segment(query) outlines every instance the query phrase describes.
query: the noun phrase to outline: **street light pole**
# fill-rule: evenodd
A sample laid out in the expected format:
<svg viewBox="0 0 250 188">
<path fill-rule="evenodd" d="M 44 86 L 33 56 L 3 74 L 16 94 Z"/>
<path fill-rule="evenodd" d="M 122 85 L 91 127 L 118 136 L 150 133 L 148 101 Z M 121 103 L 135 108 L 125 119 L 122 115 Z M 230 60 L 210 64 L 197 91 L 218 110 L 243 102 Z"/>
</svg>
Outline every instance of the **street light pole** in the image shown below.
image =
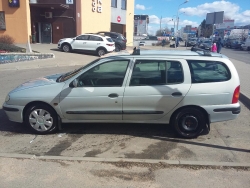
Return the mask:
<svg viewBox="0 0 250 188">
<path fill-rule="evenodd" d="M 181 3 L 178 7 L 176 20 L 177 22 L 176 34 L 175 43 L 175 49 L 176 47 L 178 34 L 178 30 L 179 16 L 179 10 L 180 6 L 188 2 L 190 0 L 185 0 L 185 2 Z"/>
</svg>

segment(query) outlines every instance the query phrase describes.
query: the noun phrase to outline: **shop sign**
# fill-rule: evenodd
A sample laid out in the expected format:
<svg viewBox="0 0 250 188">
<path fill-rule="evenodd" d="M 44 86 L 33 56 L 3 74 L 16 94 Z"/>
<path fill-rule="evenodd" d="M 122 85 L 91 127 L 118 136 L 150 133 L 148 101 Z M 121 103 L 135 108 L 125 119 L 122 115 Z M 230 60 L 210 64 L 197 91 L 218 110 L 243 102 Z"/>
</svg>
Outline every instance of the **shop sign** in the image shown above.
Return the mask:
<svg viewBox="0 0 250 188">
<path fill-rule="evenodd" d="M 66 0 L 66 4 L 74 4 L 73 0 Z"/>
<path fill-rule="evenodd" d="M 92 0 L 92 11 L 95 12 L 102 13 L 102 0 Z"/>
<path fill-rule="evenodd" d="M 6 26 L 5 17 L 5 12 L 4 11 L 0 11 L 0 30 L 6 30 Z"/>
<path fill-rule="evenodd" d="M 8 0 L 9 4 L 9 7 L 20 7 L 20 5 L 19 0 Z"/>
</svg>

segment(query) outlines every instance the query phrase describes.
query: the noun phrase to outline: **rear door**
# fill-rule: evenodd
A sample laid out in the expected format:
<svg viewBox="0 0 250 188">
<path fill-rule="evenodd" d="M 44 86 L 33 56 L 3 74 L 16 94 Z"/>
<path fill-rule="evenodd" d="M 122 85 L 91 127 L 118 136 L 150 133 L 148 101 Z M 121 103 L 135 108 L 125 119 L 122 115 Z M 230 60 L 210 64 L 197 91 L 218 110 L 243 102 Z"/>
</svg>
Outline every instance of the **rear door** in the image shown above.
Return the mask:
<svg viewBox="0 0 250 188">
<path fill-rule="evenodd" d="M 125 89 L 124 97 L 123 102 L 123 120 L 145 121 L 146 120 L 156 120 L 161 118 L 174 108 L 177 104 L 181 102 L 189 90 L 191 86 L 191 80 L 190 75 L 189 68 L 186 61 L 182 60 L 160 59 L 135 59 L 131 73 L 130 78 Z"/>
<path fill-rule="evenodd" d="M 104 41 L 101 37 L 97 36 L 90 35 L 89 39 L 86 45 L 87 46 L 87 50 L 95 51 L 98 47 L 103 46 L 104 46 L 103 43 L 104 45 Z"/>
</svg>

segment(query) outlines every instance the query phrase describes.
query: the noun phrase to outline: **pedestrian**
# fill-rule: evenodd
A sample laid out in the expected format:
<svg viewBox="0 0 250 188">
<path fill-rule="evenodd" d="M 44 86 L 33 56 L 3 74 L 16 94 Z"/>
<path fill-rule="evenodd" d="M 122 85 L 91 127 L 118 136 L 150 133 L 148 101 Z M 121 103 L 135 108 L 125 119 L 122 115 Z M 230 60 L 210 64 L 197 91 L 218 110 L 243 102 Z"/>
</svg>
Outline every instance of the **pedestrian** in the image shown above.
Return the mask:
<svg viewBox="0 0 250 188">
<path fill-rule="evenodd" d="M 217 53 L 220 53 L 221 49 L 223 45 L 221 39 L 222 38 L 219 38 L 216 44 L 217 48 Z"/>
<path fill-rule="evenodd" d="M 211 50 L 213 52 L 217 52 L 217 47 L 216 43 L 213 43 Z"/>
</svg>

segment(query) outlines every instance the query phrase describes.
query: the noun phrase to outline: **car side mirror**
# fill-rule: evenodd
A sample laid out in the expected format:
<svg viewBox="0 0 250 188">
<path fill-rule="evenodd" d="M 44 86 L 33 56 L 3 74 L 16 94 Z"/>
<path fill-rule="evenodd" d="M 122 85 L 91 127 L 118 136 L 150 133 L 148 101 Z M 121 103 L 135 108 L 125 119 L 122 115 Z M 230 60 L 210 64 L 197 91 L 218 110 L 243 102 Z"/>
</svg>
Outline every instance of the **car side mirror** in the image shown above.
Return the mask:
<svg viewBox="0 0 250 188">
<path fill-rule="evenodd" d="M 70 83 L 69 87 L 72 88 L 76 88 L 78 85 L 78 80 L 76 79 L 74 79 L 73 82 Z"/>
</svg>

